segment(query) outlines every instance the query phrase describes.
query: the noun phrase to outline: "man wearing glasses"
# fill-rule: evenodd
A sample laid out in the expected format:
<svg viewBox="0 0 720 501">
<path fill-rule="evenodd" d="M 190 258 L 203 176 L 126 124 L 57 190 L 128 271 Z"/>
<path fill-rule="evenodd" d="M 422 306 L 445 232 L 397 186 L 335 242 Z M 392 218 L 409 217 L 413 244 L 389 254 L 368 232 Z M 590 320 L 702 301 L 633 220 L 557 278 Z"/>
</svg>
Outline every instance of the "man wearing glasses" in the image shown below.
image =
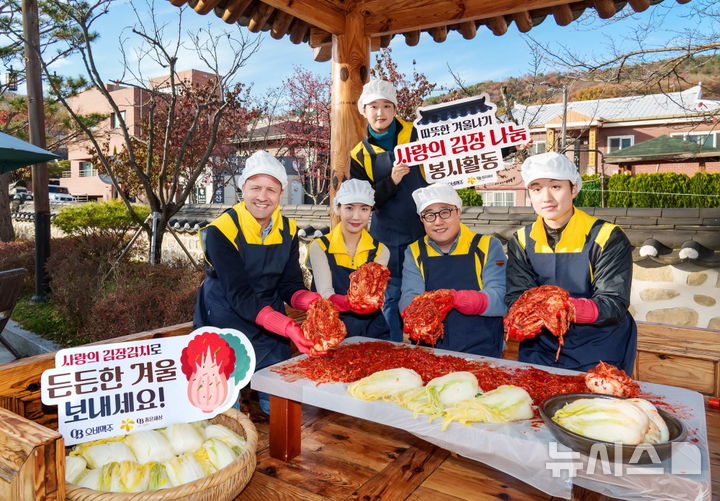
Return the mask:
<svg viewBox="0 0 720 501">
<path fill-rule="evenodd" d="M 415 297 L 427 291 L 442 289 L 451 289 L 455 292 L 453 310 L 446 316 L 444 335 L 435 347 L 449 350 L 495 357 L 501 357 L 503 344 L 503 330 L 502 317 L 507 311 L 504 303 L 505 287 L 505 267 L 506 257 L 499 241 L 494 237 L 476 234 L 459 221 L 462 202 L 455 189 L 446 184 L 435 184 L 416 190 L 412 193 L 426 236 L 412 243 L 406 251 L 403 266 L 400 307 L 403 311 Z"/>
</svg>

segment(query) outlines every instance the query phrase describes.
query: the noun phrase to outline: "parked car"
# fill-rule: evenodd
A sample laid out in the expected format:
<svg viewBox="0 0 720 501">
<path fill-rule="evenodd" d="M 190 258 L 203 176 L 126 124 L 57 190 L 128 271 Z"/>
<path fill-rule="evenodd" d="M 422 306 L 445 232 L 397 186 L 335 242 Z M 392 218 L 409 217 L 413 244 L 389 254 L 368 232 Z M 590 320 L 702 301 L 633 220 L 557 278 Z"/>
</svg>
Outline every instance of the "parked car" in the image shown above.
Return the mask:
<svg viewBox="0 0 720 501">
<path fill-rule="evenodd" d="M 49 185 L 48 188 L 49 201 L 54 202 L 70 202 L 75 201 L 73 197 L 69 192 L 68 188 L 63 186 L 55 185 Z"/>
<path fill-rule="evenodd" d="M 18 186 L 10 189 L 10 199 L 18 200 L 22 202 L 26 201 L 33 200 L 33 196 L 26 188 L 21 186 Z"/>
</svg>

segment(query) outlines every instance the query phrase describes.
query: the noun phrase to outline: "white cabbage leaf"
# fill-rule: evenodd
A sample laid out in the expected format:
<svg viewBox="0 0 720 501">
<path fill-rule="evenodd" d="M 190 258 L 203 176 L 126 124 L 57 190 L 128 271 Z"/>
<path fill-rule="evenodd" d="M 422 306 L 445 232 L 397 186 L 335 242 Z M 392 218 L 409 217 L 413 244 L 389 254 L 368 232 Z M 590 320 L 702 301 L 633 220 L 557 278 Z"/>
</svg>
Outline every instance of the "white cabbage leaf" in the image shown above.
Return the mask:
<svg viewBox="0 0 720 501">
<path fill-rule="evenodd" d="M 458 402 L 453 406 L 446 408 L 444 412 L 444 421 L 441 430 L 444 432 L 453 420 L 466 425 L 473 422 L 500 423 L 506 422 L 504 418 L 490 407 L 482 403 L 476 399 L 471 399 Z"/>
<path fill-rule="evenodd" d="M 165 435 L 158 431 L 152 430 L 147 430 L 134 433 L 126 436 L 124 441 L 133 452 L 139 463 L 144 464 L 152 461 L 159 462 L 167 461 L 173 458 L 175 454 L 171 445 Z"/>
<path fill-rule="evenodd" d="M 215 438 L 220 439 L 233 449 L 233 451 L 239 456 L 246 447 L 246 440 L 235 432 L 224 426 L 219 424 L 210 424 L 204 428 L 204 434 L 206 439 Z"/>
<path fill-rule="evenodd" d="M 85 474 L 87 464 L 85 460 L 82 456 L 72 456 L 68 455 L 65 459 L 65 481 L 75 485 L 81 476 Z"/>
<path fill-rule="evenodd" d="M 649 428 L 642 441 L 644 443 L 649 443 L 653 444 L 657 443 L 666 442 L 669 440 L 669 431 L 665 420 L 661 417 L 656 408 L 652 403 L 643 399 L 635 398 L 626 400 L 638 407 L 648 416 L 650 421 Z"/>
<path fill-rule="evenodd" d="M 205 474 L 204 470 L 193 454 L 186 453 L 172 459 L 164 464 L 171 486 L 177 486 L 202 478 Z"/>
<path fill-rule="evenodd" d="M 481 392 L 476 376 L 470 372 L 464 371 L 458 371 L 449 373 L 443 376 L 435 378 L 428 382 L 426 386 L 428 390 L 436 394 L 440 404 L 445 407 L 451 406 L 463 400 L 468 400 L 474 398 L 477 394 Z"/>
<path fill-rule="evenodd" d="M 619 399 L 593 398 L 586 398 L 576 400 L 567 404 L 556 412 L 552 419 L 561 426 L 573 432 L 586 437 L 607 442 L 636 445 L 642 442 L 650 426 L 650 420 L 645 412 L 632 403 Z"/>
<path fill-rule="evenodd" d="M 170 443 L 174 454 L 178 455 L 190 452 L 193 452 L 201 447 L 204 440 L 201 430 L 189 423 L 179 423 L 168 426 L 163 432 Z"/>
<path fill-rule="evenodd" d="M 419 414 L 424 414 L 430 416 L 430 421 L 442 414 L 444 408 L 438 405 L 438 399 L 432 399 L 426 387 L 419 387 L 394 394 L 390 399 L 398 405 L 413 412 L 414 419 Z"/>
<path fill-rule="evenodd" d="M 88 470 L 83 476 L 78 479 L 77 486 L 95 490 L 100 490 L 102 468 Z"/>
<path fill-rule="evenodd" d="M 120 462 L 111 462 L 104 465 L 101 469 L 101 480 L 99 490 L 124 493 L 139 492 L 147 490 L 148 486 L 148 477 L 147 472 L 143 465 L 133 461 L 124 461 Z"/>
<path fill-rule="evenodd" d="M 413 370 L 404 368 L 397 368 L 376 372 L 349 385 L 347 390 L 353 397 L 364 400 L 374 400 L 392 397 L 394 394 L 411 389 L 422 387 L 422 379 L 418 373 Z"/>
<path fill-rule="evenodd" d="M 156 462 L 151 462 L 144 465 L 147 475 L 147 490 L 155 490 L 170 487 L 170 483 L 164 464 Z"/>
<path fill-rule="evenodd" d="M 216 438 L 211 438 L 206 440 L 202 448 L 195 452 L 196 459 L 208 460 L 216 471 L 223 468 L 234 461 L 237 456 L 234 452 L 231 447 L 221 440 Z"/>
<path fill-rule="evenodd" d="M 111 462 L 131 461 L 136 462 L 136 457 L 130 449 L 125 443 L 118 441 L 107 441 L 109 442 L 100 443 L 93 445 L 85 446 L 85 444 L 77 450 L 87 462 L 88 466 L 92 469 L 102 468 L 100 467 Z"/>
<path fill-rule="evenodd" d="M 503 385 L 493 390 L 485 393 L 476 397 L 476 400 L 489 407 L 503 418 L 504 421 L 514 421 L 527 419 L 531 419 L 534 415 L 532 407 L 533 402 L 532 399 L 526 390 L 520 387 L 512 385 Z"/>
</svg>

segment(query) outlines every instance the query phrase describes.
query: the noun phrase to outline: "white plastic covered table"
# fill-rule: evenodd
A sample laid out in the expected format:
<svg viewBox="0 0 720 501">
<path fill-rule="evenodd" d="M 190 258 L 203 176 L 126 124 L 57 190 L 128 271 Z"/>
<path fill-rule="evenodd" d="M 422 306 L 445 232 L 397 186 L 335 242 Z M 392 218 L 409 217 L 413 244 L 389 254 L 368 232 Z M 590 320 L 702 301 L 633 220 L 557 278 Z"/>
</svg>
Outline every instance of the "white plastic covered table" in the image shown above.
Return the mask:
<svg viewBox="0 0 720 501">
<path fill-rule="evenodd" d="M 320 384 L 304 379 L 289 383 L 269 367 L 255 373 L 250 383 L 253 389 L 271 394 L 270 455 L 286 461 L 300 453 L 300 407 L 302 403 L 405 430 L 437 446 L 488 465 L 513 476 L 553 496 L 570 499 L 575 486 L 613 497 L 632 500 L 655 500 L 660 499 L 699 500 L 710 499 L 711 483 L 703 396 L 697 392 L 676 387 L 640 382 L 643 392 L 659 396 L 673 408 L 681 410 L 679 417 L 688 428 L 688 442 L 674 447 L 672 457 L 658 464 L 650 465 L 626 465 L 593 460 L 572 451 L 556 441 L 544 424 L 528 420 L 504 424 L 475 423 L 469 426 L 454 422 L 443 432 L 441 418 L 429 423 L 426 416 L 413 417 L 412 412 L 386 401 L 361 401 L 347 394 L 345 383 Z M 439 355 L 452 355 L 508 367 L 528 366 L 518 362 L 439 350 L 434 351 Z M 541 369 L 560 374 L 574 374 L 570 371 L 537 366 Z M 374 340 L 367 338 L 356 337 L 345 340 L 344 344 Z"/>
</svg>

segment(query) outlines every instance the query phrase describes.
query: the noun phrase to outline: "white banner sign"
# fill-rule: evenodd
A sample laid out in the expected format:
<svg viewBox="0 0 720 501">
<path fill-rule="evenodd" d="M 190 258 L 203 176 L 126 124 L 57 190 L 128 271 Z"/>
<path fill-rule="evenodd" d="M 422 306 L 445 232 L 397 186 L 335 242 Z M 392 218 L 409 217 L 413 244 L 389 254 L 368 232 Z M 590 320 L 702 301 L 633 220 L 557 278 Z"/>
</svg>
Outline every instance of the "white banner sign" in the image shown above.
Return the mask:
<svg viewBox="0 0 720 501">
<path fill-rule="evenodd" d="M 193 331 L 190 335 L 112 344 L 85 346 L 59 350 L 55 358 L 55 368 L 46 370 L 41 378 L 41 397 L 44 404 L 58 406 L 58 430 L 68 445 L 181 423 L 211 418 L 233 406 L 238 399 L 240 390 L 249 382 L 255 367 L 255 353 L 248 338 L 238 330 L 204 327 Z"/>
<path fill-rule="evenodd" d="M 530 132 L 526 127 L 510 124 L 499 124 L 495 116 L 497 107 L 490 102 L 487 94 L 431 106 L 419 108 L 417 112 L 418 117 L 414 123 L 418 133 L 419 140 L 394 147 L 395 164 L 422 165 L 425 172 L 425 178 L 430 183 L 442 182 L 457 188 L 481 185 L 496 181 L 498 171 L 505 167 L 501 151 L 505 147 L 526 144 L 530 139 Z"/>
</svg>

